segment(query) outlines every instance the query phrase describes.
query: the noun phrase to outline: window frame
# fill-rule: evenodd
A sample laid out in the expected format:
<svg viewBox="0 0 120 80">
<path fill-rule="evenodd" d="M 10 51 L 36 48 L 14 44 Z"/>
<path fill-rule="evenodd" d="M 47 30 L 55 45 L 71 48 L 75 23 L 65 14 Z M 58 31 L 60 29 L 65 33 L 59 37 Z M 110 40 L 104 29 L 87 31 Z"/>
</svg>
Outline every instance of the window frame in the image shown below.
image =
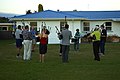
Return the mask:
<svg viewBox="0 0 120 80">
<path fill-rule="evenodd" d="M 90 31 L 90 22 L 89 21 L 85 21 L 84 23 L 83 21 L 83 31 L 86 31 L 84 32 L 89 31 Z"/>
<path fill-rule="evenodd" d="M 105 26 L 107 31 L 112 31 L 112 22 L 105 22 Z"/>
</svg>

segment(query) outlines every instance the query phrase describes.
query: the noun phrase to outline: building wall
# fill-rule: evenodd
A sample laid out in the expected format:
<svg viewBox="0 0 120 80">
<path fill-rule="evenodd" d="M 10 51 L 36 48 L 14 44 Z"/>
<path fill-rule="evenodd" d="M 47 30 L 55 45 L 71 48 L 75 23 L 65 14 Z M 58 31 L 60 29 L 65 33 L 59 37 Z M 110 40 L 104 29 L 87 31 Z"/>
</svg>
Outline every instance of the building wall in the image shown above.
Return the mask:
<svg viewBox="0 0 120 80">
<path fill-rule="evenodd" d="M 116 35 L 120 36 L 120 22 L 110 21 L 112 20 L 108 21 L 89 21 L 90 23 L 90 31 L 91 31 L 93 27 L 93 30 L 96 26 L 97 25 L 101 25 L 105 23 L 106 22 L 112 22 L 112 30 L 111 31 L 107 31 L 107 34 L 110 35 Z M 82 30 L 84 33 L 83 29 Z M 82 22 L 84 22 L 83 20 Z"/>
<path fill-rule="evenodd" d="M 113 22 L 112 32 L 109 32 L 110 34 L 117 35 L 120 37 L 120 22 Z"/>
<path fill-rule="evenodd" d="M 49 25 L 49 28 L 51 28 L 49 38 L 49 44 L 59 44 L 60 40 L 59 42 L 58 36 L 56 32 L 56 30 L 55 26 L 57 26 L 60 31 L 60 21 L 43 21 L 37 21 L 37 30 L 40 30 L 38 29 L 42 30 L 41 29 L 42 22 L 44 23 L 45 22 L 46 24 L 47 29 Z M 76 30 L 76 29 L 80 29 L 81 34 L 82 33 L 86 33 L 83 31 L 83 24 L 81 24 L 85 21 L 78 21 L 70 20 L 72 21 L 67 21 L 67 22 L 69 25 L 69 30 L 73 31 L 72 32 L 72 36 L 74 37 Z M 112 31 L 108 31 L 108 35 L 112 34 L 116 34 L 116 35 L 120 36 L 120 31 L 119 33 L 120 29 L 120 22 L 112 22 L 111 20 L 112 24 Z M 109 22 L 107 21 L 89 21 L 90 23 L 90 31 L 91 31 L 93 27 L 93 30 L 96 26 L 97 25 L 101 25 L 105 22 Z M 16 25 L 23 25 L 20 21 L 16 23 L 18 24 Z M 27 25 L 29 25 L 29 21 L 28 21 L 24 23 Z"/>
</svg>

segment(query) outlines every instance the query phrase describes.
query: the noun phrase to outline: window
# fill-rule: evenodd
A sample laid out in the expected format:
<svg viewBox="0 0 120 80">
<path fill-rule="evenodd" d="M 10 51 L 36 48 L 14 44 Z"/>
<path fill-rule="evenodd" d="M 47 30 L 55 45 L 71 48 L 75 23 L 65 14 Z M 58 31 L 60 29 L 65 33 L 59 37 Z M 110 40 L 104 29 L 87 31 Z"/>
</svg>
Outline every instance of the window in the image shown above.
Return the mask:
<svg viewBox="0 0 120 80">
<path fill-rule="evenodd" d="M 2 29 L 3 31 L 7 31 L 7 27 L 3 27 Z"/>
<path fill-rule="evenodd" d="M 37 22 L 30 22 L 30 26 L 37 26 Z"/>
<path fill-rule="evenodd" d="M 90 31 L 90 22 L 83 22 L 83 31 Z"/>
<path fill-rule="evenodd" d="M 7 27 L 0 27 L 0 31 L 7 31 Z"/>
<path fill-rule="evenodd" d="M 35 31 L 37 31 L 37 22 L 30 22 L 30 26 L 33 27 L 34 27 Z"/>
<path fill-rule="evenodd" d="M 106 30 L 111 31 L 112 29 L 112 22 L 105 22 Z"/>
</svg>

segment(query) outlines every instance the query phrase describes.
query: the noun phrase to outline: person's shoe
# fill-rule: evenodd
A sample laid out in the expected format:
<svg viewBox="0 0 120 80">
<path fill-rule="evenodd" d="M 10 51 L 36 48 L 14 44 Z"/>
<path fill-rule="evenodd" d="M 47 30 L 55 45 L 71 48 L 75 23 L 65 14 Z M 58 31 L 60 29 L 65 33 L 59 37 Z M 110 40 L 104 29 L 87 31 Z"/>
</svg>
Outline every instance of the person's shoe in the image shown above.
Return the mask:
<svg viewBox="0 0 120 80">
<path fill-rule="evenodd" d="M 59 55 L 60 56 L 62 56 L 61 52 Z"/>
<path fill-rule="evenodd" d="M 22 58 L 21 54 L 19 57 L 20 58 Z"/>
<path fill-rule="evenodd" d="M 100 56 L 106 56 L 102 53 L 99 53 Z"/>
<path fill-rule="evenodd" d="M 96 61 L 100 61 L 100 59 L 93 59 Z"/>
<path fill-rule="evenodd" d="M 16 56 L 16 58 L 19 58 L 19 56 Z"/>
</svg>

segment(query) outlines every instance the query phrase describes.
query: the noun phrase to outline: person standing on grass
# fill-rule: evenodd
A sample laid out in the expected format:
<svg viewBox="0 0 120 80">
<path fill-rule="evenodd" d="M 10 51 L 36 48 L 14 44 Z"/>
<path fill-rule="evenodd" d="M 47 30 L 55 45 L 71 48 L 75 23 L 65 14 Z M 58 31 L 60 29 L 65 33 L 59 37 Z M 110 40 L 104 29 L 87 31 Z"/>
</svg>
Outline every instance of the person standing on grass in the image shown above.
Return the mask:
<svg viewBox="0 0 120 80">
<path fill-rule="evenodd" d="M 36 30 L 35 32 L 34 27 L 31 27 L 31 30 L 30 30 L 32 34 L 32 52 L 36 51 L 35 50 L 36 40 Z"/>
<path fill-rule="evenodd" d="M 95 28 L 93 32 L 91 33 L 89 37 L 92 37 L 93 38 L 92 42 L 93 40 L 93 50 L 94 56 L 94 60 L 99 61 L 100 61 L 99 50 L 100 44 L 100 40 L 101 34 L 99 30 L 99 28 Z"/>
<path fill-rule="evenodd" d="M 69 25 L 67 24 L 65 24 L 65 30 L 62 30 L 61 34 L 62 36 L 62 61 L 63 63 L 67 63 L 68 61 L 68 57 L 70 44 L 70 40 L 72 36 L 72 33 L 69 29 L 68 31 Z"/>
<path fill-rule="evenodd" d="M 21 57 L 21 53 L 22 43 L 22 30 L 20 25 L 19 24 L 15 32 L 16 44 L 17 50 L 18 52 L 16 56 L 17 58 Z"/>
<path fill-rule="evenodd" d="M 105 44 L 107 36 L 107 32 L 104 26 L 105 25 L 101 25 L 101 31 L 102 29 L 101 34 L 100 47 L 100 53 L 103 57 L 105 54 Z"/>
<path fill-rule="evenodd" d="M 43 26 L 43 30 L 42 28 L 41 34 L 38 35 L 40 41 L 39 48 L 40 58 L 40 62 L 44 63 L 44 61 L 45 57 L 44 59 L 46 52 L 47 54 L 47 48 L 48 40 L 48 36 L 50 32 L 46 29 L 46 26 Z"/>
<path fill-rule="evenodd" d="M 81 35 L 79 31 L 79 29 L 76 29 L 76 31 L 75 36 L 74 36 L 76 41 L 74 43 L 74 49 L 75 51 L 79 51 L 80 41 L 79 42 Z"/>
<path fill-rule="evenodd" d="M 32 34 L 29 30 L 29 26 L 27 25 L 26 25 L 24 30 L 23 31 L 23 39 L 24 51 L 23 60 L 30 60 L 31 58 L 31 54 L 32 40 Z"/>
<path fill-rule="evenodd" d="M 61 34 L 62 30 L 58 33 L 57 32 L 58 36 L 58 37 L 60 41 L 60 45 L 59 56 L 62 56 L 62 38 Z"/>
<path fill-rule="evenodd" d="M 60 40 L 60 47 L 59 56 L 62 56 L 62 40 Z"/>
</svg>

